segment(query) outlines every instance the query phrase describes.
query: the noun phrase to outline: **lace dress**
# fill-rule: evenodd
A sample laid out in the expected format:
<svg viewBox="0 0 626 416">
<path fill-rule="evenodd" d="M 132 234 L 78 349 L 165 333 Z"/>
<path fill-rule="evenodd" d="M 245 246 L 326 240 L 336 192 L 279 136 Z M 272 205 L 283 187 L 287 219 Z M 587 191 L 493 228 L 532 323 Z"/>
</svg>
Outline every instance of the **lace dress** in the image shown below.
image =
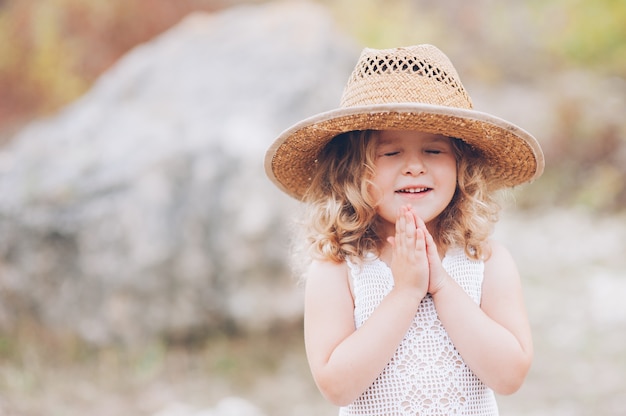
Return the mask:
<svg viewBox="0 0 626 416">
<path fill-rule="evenodd" d="M 432 416 L 466 415 L 479 416 L 494 416 L 499 414 L 494 393 L 480 381 L 463 361 L 438 318 L 432 298 L 428 294 L 422 301 L 410 327 L 391 360 L 371 386 L 353 403 L 340 409 L 339 415 Z M 379 259 L 370 256 L 361 266 L 348 262 L 355 303 L 354 317 L 357 328 L 363 324 L 393 287 L 393 279 L 390 268 Z M 483 262 L 470 260 L 461 249 L 453 249 L 443 258 L 443 265 L 446 270 L 476 303 L 480 302 L 484 266 Z"/>
</svg>

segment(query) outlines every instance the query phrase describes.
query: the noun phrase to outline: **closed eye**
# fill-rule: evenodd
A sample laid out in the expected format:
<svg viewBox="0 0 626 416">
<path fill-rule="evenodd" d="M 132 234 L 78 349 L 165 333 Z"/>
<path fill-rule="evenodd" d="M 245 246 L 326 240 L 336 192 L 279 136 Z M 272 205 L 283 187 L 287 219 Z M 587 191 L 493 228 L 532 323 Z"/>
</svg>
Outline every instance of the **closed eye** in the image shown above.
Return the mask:
<svg viewBox="0 0 626 416">
<path fill-rule="evenodd" d="M 392 152 L 387 152 L 383 153 L 383 156 L 394 156 L 400 153 L 399 151 L 394 151 Z"/>
</svg>

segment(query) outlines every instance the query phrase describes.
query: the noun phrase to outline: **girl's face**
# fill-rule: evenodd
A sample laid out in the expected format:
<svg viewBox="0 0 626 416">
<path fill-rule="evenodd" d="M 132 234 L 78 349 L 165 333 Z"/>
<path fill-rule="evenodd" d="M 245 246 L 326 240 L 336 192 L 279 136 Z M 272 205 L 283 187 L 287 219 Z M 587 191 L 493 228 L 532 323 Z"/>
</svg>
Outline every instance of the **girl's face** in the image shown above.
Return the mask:
<svg viewBox="0 0 626 416">
<path fill-rule="evenodd" d="M 457 180 L 457 165 L 451 139 L 445 136 L 414 131 L 388 131 L 375 132 L 375 147 L 374 174 L 371 180 L 370 191 L 378 203 L 377 212 L 384 221 L 387 235 L 393 235 L 395 231 L 395 223 L 399 208 L 409 203 L 427 225 L 446 208 L 454 196 Z"/>
</svg>

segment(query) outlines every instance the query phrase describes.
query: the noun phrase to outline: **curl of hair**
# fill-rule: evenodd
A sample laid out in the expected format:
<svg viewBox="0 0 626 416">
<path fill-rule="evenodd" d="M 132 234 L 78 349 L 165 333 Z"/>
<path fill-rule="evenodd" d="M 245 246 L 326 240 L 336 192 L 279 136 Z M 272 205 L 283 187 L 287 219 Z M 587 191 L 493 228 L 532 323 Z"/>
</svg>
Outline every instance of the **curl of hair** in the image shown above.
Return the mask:
<svg viewBox="0 0 626 416">
<path fill-rule="evenodd" d="M 457 159 L 457 188 L 450 204 L 438 217 L 434 225 L 433 236 L 438 246 L 446 250 L 451 246 L 458 246 L 463 248 L 467 256 L 475 260 L 486 259 L 491 255 L 487 242 L 499 217 L 501 207 L 495 191 L 490 188 L 490 183 L 486 180 L 484 160 L 480 154 L 469 145 L 458 139 L 452 139 L 453 148 Z"/>
<path fill-rule="evenodd" d="M 313 257 L 328 259 L 339 262 L 349 258 L 357 260 L 367 252 L 378 252 L 379 239 L 375 231 L 377 220 L 375 202 L 370 199 L 367 190 L 367 180 L 373 173 L 373 146 L 369 145 L 372 139 L 369 131 L 355 131 L 338 135 L 329 142 L 318 155 L 316 173 L 312 178 L 311 184 L 303 200 L 308 204 L 305 212 L 307 243 Z"/>
</svg>

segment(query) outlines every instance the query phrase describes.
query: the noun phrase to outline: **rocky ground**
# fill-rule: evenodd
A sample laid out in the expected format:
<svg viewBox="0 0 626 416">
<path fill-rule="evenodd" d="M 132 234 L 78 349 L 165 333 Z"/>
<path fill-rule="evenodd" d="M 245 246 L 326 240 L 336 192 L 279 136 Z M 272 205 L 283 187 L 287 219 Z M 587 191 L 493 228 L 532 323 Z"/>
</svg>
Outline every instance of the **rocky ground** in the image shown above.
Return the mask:
<svg viewBox="0 0 626 416">
<path fill-rule="evenodd" d="M 34 332 L 25 331 L 18 340 L 1 340 L 3 362 L 0 366 L 0 414 L 15 416 L 64 415 L 230 416 L 334 415 L 337 411 L 319 396 L 308 374 L 299 328 L 258 338 L 216 336 L 194 346 L 165 346 L 160 344 L 127 349 L 114 348 L 91 350 L 66 340 L 53 341 Z M 626 291 L 626 222 L 624 217 L 594 217 L 571 211 L 553 211 L 543 215 L 513 214 L 504 217 L 496 233 L 511 249 L 523 274 L 528 306 L 534 330 L 536 354 L 534 365 L 524 387 L 513 396 L 499 398 L 502 415 L 562 415 L 573 416 L 626 414 L 626 404 L 623 395 L 626 383 L 626 307 L 622 299 Z"/>
</svg>

